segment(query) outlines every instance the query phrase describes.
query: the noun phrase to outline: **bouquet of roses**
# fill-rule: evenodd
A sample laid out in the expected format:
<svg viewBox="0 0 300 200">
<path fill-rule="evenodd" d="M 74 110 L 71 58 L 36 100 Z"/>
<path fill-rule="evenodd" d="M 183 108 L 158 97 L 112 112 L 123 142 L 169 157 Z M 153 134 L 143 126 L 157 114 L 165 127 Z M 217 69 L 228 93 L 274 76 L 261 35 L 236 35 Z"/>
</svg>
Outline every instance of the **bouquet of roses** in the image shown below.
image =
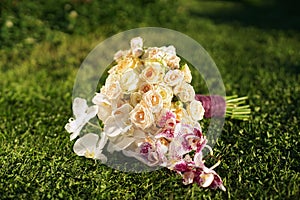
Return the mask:
<svg viewBox="0 0 300 200">
<path fill-rule="evenodd" d="M 249 106 L 237 106 L 244 102 L 245 98 L 236 99 L 232 98 L 226 101 L 222 96 L 212 96 L 196 95 L 191 83 L 192 77 L 188 64 L 180 64 L 180 58 L 176 54 L 175 46 L 152 47 L 144 48 L 142 38 L 138 37 L 131 40 L 131 49 L 123 51 L 118 51 L 114 57 L 115 63 L 109 70 L 105 83 L 100 90 L 92 99 L 93 105 L 89 107 L 86 100 L 81 98 L 75 98 L 73 104 L 73 110 L 75 118 L 70 119 L 64 128 L 71 134 L 70 138 L 73 140 L 79 137 L 74 145 L 74 150 L 77 155 L 99 160 L 103 163 L 107 162 L 107 156 L 102 152 L 107 143 L 108 152 L 119 151 L 126 156 L 135 158 L 148 166 L 161 166 L 177 172 L 183 179 L 184 185 L 195 183 L 202 187 L 218 188 L 225 190 L 221 177 L 213 170 L 220 162 L 210 167 L 205 166 L 205 161 L 202 150 L 206 148 L 212 153 L 211 147 L 207 145 L 207 139 L 203 134 L 199 122 L 204 117 L 223 116 L 227 113 L 236 118 L 245 119 L 249 113 Z M 101 134 L 89 133 L 81 133 L 82 129 L 96 115 L 101 122 L 103 130 Z M 215 105 L 219 107 L 216 112 L 211 112 L 210 108 Z M 230 109 L 225 109 L 228 104 Z"/>
</svg>

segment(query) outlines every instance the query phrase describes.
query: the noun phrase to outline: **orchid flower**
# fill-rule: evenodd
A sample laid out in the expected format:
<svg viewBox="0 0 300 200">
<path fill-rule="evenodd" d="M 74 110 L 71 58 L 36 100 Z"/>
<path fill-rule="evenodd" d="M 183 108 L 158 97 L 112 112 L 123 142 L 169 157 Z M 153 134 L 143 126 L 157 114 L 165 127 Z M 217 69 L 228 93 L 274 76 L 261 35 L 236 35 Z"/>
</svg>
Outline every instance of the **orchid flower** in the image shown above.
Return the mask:
<svg viewBox="0 0 300 200">
<path fill-rule="evenodd" d="M 136 150 L 138 151 L 122 151 L 124 155 L 131 157 L 133 157 L 140 161 L 149 166 L 162 166 L 166 167 L 167 163 L 167 157 L 165 156 L 168 150 L 159 140 L 155 142 L 157 143 L 152 144 L 148 142 L 144 142 L 140 144 L 138 149 Z"/>
<path fill-rule="evenodd" d="M 125 133 L 130 129 L 132 125 L 129 120 L 129 114 L 132 109 L 132 107 L 128 104 L 123 104 L 122 106 L 113 111 L 112 115 L 105 120 L 104 130 L 109 137 L 115 137 L 123 133 Z"/>
<path fill-rule="evenodd" d="M 74 140 L 78 135 L 79 137 L 80 132 L 86 123 L 91 119 L 96 116 L 96 115 L 98 111 L 98 107 L 94 105 L 95 106 L 88 107 L 86 100 L 81 98 L 75 98 L 73 103 L 73 107 L 72 107 L 75 118 L 70 118 L 68 123 L 65 126 L 66 131 L 73 134 L 70 135 L 70 140 Z"/>
<path fill-rule="evenodd" d="M 85 135 L 78 139 L 75 143 L 73 147 L 74 152 L 79 156 L 85 156 L 86 158 L 90 158 L 98 160 L 101 160 L 102 163 L 105 163 L 107 160 L 106 156 L 103 153 L 102 155 L 102 150 L 104 147 L 107 141 L 107 138 L 104 132 L 103 133 L 101 138 L 99 141 L 99 135 L 92 133 L 85 134 Z"/>
<path fill-rule="evenodd" d="M 109 100 L 107 96 L 101 93 L 95 93 L 97 94 L 93 97 L 92 102 L 98 106 L 98 112 L 97 114 L 98 118 L 104 122 L 105 122 L 107 118 L 111 115 L 112 111 L 112 104 L 110 100 Z"/>
<path fill-rule="evenodd" d="M 133 143 L 137 143 L 141 141 L 145 138 L 145 133 L 142 131 L 138 129 L 132 129 L 132 128 L 127 131 L 127 132 L 122 134 L 115 137 L 109 137 L 110 141 L 108 146 L 108 150 L 111 154 L 112 153 L 115 151 L 122 151 L 120 150 L 128 151 L 128 149 Z"/>
</svg>

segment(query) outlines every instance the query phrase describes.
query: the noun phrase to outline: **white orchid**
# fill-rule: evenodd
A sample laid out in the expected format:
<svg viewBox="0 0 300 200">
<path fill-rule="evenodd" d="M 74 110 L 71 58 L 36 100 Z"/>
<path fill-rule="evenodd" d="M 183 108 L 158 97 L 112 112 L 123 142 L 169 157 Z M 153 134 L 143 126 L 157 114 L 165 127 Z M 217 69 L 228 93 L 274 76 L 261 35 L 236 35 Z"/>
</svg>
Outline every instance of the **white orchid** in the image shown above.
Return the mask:
<svg viewBox="0 0 300 200">
<path fill-rule="evenodd" d="M 112 111 L 112 104 L 110 100 L 109 100 L 107 96 L 101 93 L 96 93 L 96 94 L 92 100 L 92 102 L 98 106 L 98 112 L 97 114 L 98 118 L 104 122 L 105 122 L 107 118 L 111 115 Z"/>
<path fill-rule="evenodd" d="M 87 122 L 94 117 L 95 117 L 98 111 L 98 107 L 94 105 L 95 106 L 88 107 L 87 102 L 85 99 L 79 98 L 75 98 L 72 107 L 75 118 L 70 118 L 68 123 L 65 125 L 65 129 L 70 133 L 72 133 L 70 136 L 70 140 L 72 140 L 79 136 L 80 132 Z"/>
<path fill-rule="evenodd" d="M 137 38 L 133 38 L 130 43 L 133 56 L 136 57 L 140 57 L 138 56 L 142 55 L 143 51 L 143 39 L 140 37 L 135 37 Z"/>
<path fill-rule="evenodd" d="M 112 153 L 112 152 L 117 151 L 122 151 L 120 150 L 126 151 L 133 150 L 129 147 L 134 143 L 135 145 L 132 146 L 136 146 L 139 142 L 143 141 L 146 135 L 142 130 L 132 128 L 127 131 L 127 132 L 122 134 L 115 137 L 111 137 L 109 138 L 110 142 L 108 145 L 108 151 Z"/>
<path fill-rule="evenodd" d="M 132 107 L 128 104 L 123 104 L 122 106 L 113 111 L 111 116 L 107 118 L 106 122 L 105 120 L 104 130 L 109 137 L 114 137 L 120 135 L 121 133 L 125 133 L 130 129 L 132 125 L 129 119 L 129 114 L 132 109 Z"/>
<path fill-rule="evenodd" d="M 107 141 L 107 136 L 106 138 L 104 131 L 100 140 L 99 139 L 99 135 L 92 133 L 85 134 L 84 136 L 78 139 L 75 143 L 73 147 L 74 152 L 78 155 L 81 156 L 85 156 L 86 158 L 90 158 L 98 160 L 101 160 L 102 163 L 105 163 L 107 161 L 107 157 L 103 154 L 102 155 L 102 150 L 105 145 Z"/>
</svg>

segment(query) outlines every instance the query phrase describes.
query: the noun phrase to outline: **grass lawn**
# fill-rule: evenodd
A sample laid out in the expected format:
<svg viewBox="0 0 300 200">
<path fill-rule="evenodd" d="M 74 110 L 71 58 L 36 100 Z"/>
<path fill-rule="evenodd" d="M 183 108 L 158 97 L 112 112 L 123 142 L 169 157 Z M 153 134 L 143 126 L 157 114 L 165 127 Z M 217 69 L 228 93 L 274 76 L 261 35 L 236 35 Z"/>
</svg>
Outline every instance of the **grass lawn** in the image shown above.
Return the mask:
<svg viewBox="0 0 300 200">
<path fill-rule="evenodd" d="M 282 4 L 278 1 L 272 0 L 262 3 L 258 0 L 230 1 L 163 1 L 157 0 L 129 1 L 125 5 L 122 0 L 108 1 L 78 0 L 46 1 L 5 1 L 0 2 L 0 159 L 0 199 L 186 199 L 300 199 L 300 148 L 299 140 L 300 132 L 300 16 L 294 4 L 289 0 Z M 64 125 L 72 114 L 71 106 L 72 88 L 81 62 L 95 46 L 106 38 L 122 31 L 143 26 L 157 26 L 177 30 L 195 39 L 208 51 L 220 70 L 228 95 L 248 96 L 252 111 L 250 122 L 226 120 L 222 134 L 214 148 L 215 156 L 221 156 L 222 163 L 216 170 L 223 179 L 227 191 L 203 189 L 196 185 L 184 186 L 181 182 L 181 178 L 174 173 L 164 169 L 147 173 L 134 174 L 121 172 L 87 159 L 78 156 L 72 152 L 73 142 L 69 142 L 69 135 L 64 129 Z"/>
</svg>

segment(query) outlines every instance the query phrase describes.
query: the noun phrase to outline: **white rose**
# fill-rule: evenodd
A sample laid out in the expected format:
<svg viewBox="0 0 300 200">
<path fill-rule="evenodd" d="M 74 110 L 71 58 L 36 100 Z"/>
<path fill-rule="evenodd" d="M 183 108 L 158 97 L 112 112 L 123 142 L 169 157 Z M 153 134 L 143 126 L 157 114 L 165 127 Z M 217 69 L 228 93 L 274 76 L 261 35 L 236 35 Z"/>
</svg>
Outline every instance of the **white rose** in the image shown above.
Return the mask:
<svg viewBox="0 0 300 200">
<path fill-rule="evenodd" d="M 191 83 L 192 79 L 192 75 L 190 70 L 187 64 L 186 64 L 182 67 L 181 71 L 183 72 L 184 76 L 184 81 L 188 83 Z"/>
<path fill-rule="evenodd" d="M 106 95 L 109 99 L 116 99 L 121 95 L 122 91 L 120 85 L 118 76 L 113 75 L 109 75 L 104 86 L 102 86 L 101 90 L 100 90 L 102 94 Z"/>
<path fill-rule="evenodd" d="M 192 86 L 189 84 L 185 82 L 180 83 L 182 84 L 176 86 L 173 91 L 176 96 L 180 99 L 180 101 L 184 102 L 193 101 L 195 98 L 195 92 Z"/>
<path fill-rule="evenodd" d="M 137 38 L 133 38 L 130 43 L 131 47 L 132 54 L 134 57 L 138 57 L 142 55 L 143 51 L 143 39 L 140 37 L 135 37 Z"/>
<path fill-rule="evenodd" d="M 174 46 L 171 45 L 167 47 L 165 46 L 164 46 L 160 48 L 163 53 L 164 51 L 164 56 L 162 57 L 163 59 L 163 63 L 172 69 L 178 69 L 180 65 L 179 66 L 180 59 L 176 54 L 176 50 Z"/>
<path fill-rule="evenodd" d="M 201 120 L 203 119 L 204 113 L 204 109 L 201 102 L 196 100 L 194 100 L 190 102 L 187 106 L 187 111 L 189 115 L 190 115 L 192 119 L 196 121 Z"/>
<path fill-rule="evenodd" d="M 111 74 L 106 78 L 105 83 L 105 84 L 109 84 L 115 82 L 115 81 L 119 81 L 120 79 L 120 75 L 118 74 Z"/>
<path fill-rule="evenodd" d="M 163 100 L 160 94 L 157 92 L 153 90 L 148 91 L 145 95 L 144 93 L 143 99 L 145 103 L 152 112 L 155 113 L 159 112 L 162 108 L 163 104 Z"/>
<path fill-rule="evenodd" d="M 145 55 L 144 53 L 143 58 L 144 59 L 152 60 L 161 61 L 165 54 L 166 53 L 162 51 L 161 48 L 153 47 L 149 47 L 151 48 L 147 48 L 145 51 Z"/>
<path fill-rule="evenodd" d="M 178 56 L 174 55 L 169 55 L 164 58 L 165 62 L 166 61 L 167 66 L 171 68 L 172 69 L 178 69 L 180 65 L 179 66 L 180 58 Z"/>
<path fill-rule="evenodd" d="M 187 110 L 183 109 L 182 110 L 182 115 L 181 122 L 182 124 L 186 124 L 198 129 L 201 130 L 201 127 L 198 121 L 194 120 L 190 114 L 189 114 Z"/>
<path fill-rule="evenodd" d="M 114 58 L 114 60 L 118 62 L 119 61 L 128 55 L 129 55 L 129 50 L 126 50 L 122 51 L 124 50 L 119 50 L 119 51 L 115 53 Z"/>
<path fill-rule="evenodd" d="M 137 104 L 134 109 L 130 112 L 130 118 L 131 122 L 137 126 L 138 127 L 144 130 L 145 129 L 149 127 L 153 124 L 154 120 L 154 118 L 150 110 L 145 106 L 143 102 L 138 104 Z"/>
<path fill-rule="evenodd" d="M 121 87 L 124 90 L 130 92 L 135 91 L 138 87 L 139 77 L 137 73 L 133 70 L 129 70 L 125 72 L 122 76 L 120 81 Z"/>
<path fill-rule="evenodd" d="M 164 74 L 164 70 L 161 64 L 157 62 L 146 62 L 145 64 L 146 68 L 141 72 L 141 78 L 142 78 L 147 82 L 151 84 L 157 84 L 161 82 L 162 82 Z"/>
<path fill-rule="evenodd" d="M 174 86 L 180 84 L 183 80 L 184 77 L 182 72 L 180 70 L 176 69 L 174 70 L 170 70 L 165 74 L 164 79 L 165 83 L 170 86 Z"/>
<path fill-rule="evenodd" d="M 132 69 L 136 67 L 137 64 L 135 58 L 129 55 L 125 56 L 127 57 L 120 58 L 117 62 L 118 62 L 116 66 L 114 66 L 112 70 L 109 71 L 110 73 L 121 74 L 128 70 L 128 69 Z"/>
<path fill-rule="evenodd" d="M 176 55 L 176 50 L 174 46 L 172 45 L 171 45 L 167 47 L 165 46 L 161 47 L 160 49 L 164 52 L 169 55 Z"/>
</svg>

